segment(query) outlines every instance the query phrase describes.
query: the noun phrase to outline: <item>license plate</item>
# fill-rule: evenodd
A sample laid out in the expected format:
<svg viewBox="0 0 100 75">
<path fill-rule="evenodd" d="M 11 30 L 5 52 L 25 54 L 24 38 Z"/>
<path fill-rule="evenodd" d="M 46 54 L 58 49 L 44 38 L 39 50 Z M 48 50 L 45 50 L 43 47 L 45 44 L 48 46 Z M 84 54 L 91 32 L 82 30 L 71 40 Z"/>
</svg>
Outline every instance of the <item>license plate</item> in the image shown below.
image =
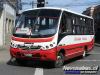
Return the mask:
<svg viewBox="0 0 100 75">
<path fill-rule="evenodd" d="M 27 57 L 32 57 L 32 54 L 23 54 Z"/>
</svg>

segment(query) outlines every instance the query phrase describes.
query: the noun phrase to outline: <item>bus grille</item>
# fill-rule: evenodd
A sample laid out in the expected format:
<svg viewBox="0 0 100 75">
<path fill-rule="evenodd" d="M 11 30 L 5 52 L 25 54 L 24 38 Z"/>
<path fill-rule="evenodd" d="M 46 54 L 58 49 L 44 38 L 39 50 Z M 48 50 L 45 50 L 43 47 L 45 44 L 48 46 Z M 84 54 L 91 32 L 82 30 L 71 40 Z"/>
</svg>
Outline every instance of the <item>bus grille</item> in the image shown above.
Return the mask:
<svg viewBox="0 0 100 75">
<path fill-rule="evenodd" d="M 18 48 L 21 48 L 23 50 L 38 50 L 42 47 L 40 46 L 29 46 L 31 47 L 25 46 L 18 46 Z"/>
</svg>

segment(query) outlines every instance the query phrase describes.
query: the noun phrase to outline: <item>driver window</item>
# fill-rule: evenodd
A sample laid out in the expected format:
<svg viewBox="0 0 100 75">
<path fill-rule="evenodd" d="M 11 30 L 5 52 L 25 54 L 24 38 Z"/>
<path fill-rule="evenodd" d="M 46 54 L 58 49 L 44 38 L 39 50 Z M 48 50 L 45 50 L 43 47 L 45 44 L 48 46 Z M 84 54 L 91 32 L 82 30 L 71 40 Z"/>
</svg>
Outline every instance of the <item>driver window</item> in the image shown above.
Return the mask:
<svg viewBox="0 0 100 75">
<path fill-rule="evenodd" d="M 59 33 L 62 34 L 65 32 L 66 32 L 66 18 L 65 14 L 63 14 L 61 20 L 60 26 L 59 29 Z"/>
<path fill-rule="evenodd" d="M 59 33 L 64 34 L 62 33 L 67 34 L 71 34 L 72 32 L 72 25 L 71 14 L 70 14 L 66 12 L 64 12 L 62 16 L 60 25 L 59 29 Z"/>
</svg>

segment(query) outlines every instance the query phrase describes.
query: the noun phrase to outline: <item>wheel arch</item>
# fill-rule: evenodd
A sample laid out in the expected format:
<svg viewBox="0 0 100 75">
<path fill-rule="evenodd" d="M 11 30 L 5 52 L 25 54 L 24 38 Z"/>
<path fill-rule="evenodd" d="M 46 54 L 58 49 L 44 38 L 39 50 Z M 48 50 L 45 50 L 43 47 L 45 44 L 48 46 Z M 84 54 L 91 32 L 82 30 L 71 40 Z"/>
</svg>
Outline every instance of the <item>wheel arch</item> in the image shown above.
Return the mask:
<svg viewBox="0 0 100 75">
<path fill-rule="evenodd" d="M 60 49 L 58 53 L 62 53 L 65 57 L 65 49 Z"/>
<path fill-rule="evenodd" d="M 88 46 L 86 45 L 85 44 L 84 49 L 87 53 L 88 49 Z"/>
</svg>

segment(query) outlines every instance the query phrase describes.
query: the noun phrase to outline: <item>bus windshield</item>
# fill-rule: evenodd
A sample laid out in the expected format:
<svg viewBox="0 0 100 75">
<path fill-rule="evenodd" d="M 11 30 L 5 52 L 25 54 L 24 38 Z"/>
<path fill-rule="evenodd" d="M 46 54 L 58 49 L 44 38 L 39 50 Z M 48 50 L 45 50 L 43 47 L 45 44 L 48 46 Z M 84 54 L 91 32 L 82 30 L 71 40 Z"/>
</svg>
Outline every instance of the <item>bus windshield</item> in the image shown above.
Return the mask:
<svg viewBox="0 0 100 75">
<path fill-rule="evenodd" d="M 35 10 L 30 10 L 22 13 L 22 14 L 18 20 L 14 29 L 13 34 L 15 37 L 20 37 L 24 38 L 31 37 L 36 38 L 34 37 L 38 38 L 43 37 L 48 37 L 52 36 L 56 33 L 58 25 L 58 23 L 61 12 L 60 10 L 46 9 L 37 9 Z"/>
</svg>

